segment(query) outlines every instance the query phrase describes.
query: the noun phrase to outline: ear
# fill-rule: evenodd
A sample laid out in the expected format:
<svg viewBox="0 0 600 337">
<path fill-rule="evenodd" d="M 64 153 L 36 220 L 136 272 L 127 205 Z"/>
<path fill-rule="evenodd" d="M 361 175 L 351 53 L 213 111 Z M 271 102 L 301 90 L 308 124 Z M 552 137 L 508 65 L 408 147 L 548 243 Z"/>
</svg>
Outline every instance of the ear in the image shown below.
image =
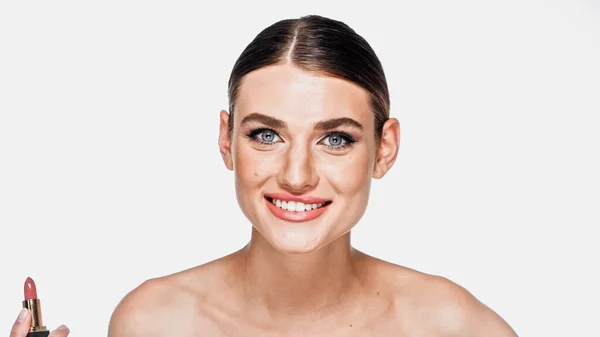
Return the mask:
<svg viewBox="0 0 600 337">
<path fill-rule="evenodd" d="M 218 142 L 219 148 L 225 165 L 229 170 L 233 170 L 233 163 L 231 150 L 232 136 L 229 131 L 228 124 L 230 116 L 228 112 L 224 110 L 221 110 L 220 115 L 220 121 Z"/>
<path fill-rule="evenodd" d="M 377 153 L 373 175 L 374 179 L 381 179 L 390 169 L 396 160 L 399 149 L 400 141 L 400 122 L 395 118 L 389 118 L 385 123 L 383 127 L 381 138 Z"/>
</svg>

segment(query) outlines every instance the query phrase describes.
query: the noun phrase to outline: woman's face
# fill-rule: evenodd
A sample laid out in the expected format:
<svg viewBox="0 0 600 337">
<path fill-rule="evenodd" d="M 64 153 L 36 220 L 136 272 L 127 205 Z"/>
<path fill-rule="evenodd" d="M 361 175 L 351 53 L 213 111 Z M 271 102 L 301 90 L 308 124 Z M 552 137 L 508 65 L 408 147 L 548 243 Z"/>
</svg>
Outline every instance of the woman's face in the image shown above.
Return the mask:
<svg viewBox="0 0 600 337">
<path fill-rule="evenodd" d="M 312 74 L 289 65 L 278 65 L 261 69 L 244 76 L 236 105 L 233 133 L 227 134 L 228 113 L 221 112 L 221 132 L 219 143 L 226 165 L 235 172 L 235 179 L 237 198 L 243 212 L 254 226 L 275 249 L 289 253 L 303 253 L 317 250 L 345 234 L 357 223 L 364 213 L 368 202 L 371 178 L 383 176 L 395 158 L 398 145 L 387 158 L 388 165 L 379 163 L 381 155 L 385 155 L 385 138 L 380 146 L 375 141 L 374 116 L 370 108 L 368 93 L 358 86 L 340 79 Z"/>
</svg>

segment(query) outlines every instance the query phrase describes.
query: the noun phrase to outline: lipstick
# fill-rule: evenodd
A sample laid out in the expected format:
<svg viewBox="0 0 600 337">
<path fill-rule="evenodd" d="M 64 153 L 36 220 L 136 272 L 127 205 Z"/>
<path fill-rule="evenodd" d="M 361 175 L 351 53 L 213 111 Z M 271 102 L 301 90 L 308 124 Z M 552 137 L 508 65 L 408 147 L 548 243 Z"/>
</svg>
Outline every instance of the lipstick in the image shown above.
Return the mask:
<svg viewBox="0 0 600 337">
<path fill-rule="evenodd" d="M 31 316 L 31 325 L 27 337 L 46 337 L 49 335 L 49 331 L 47 329 L 43 324 L 42 316 L 41 303 L 37 296 L 37 289 L 34 281 L 29 277 L 25 280 L 24 289 L 24 296 L 25 300 L 22 302 L 23 308 L 25 308 L 30 312 Z"/>
<path fill-rule="evenodd" d="M 326 199 L 303 195 L 295 195 L 287 193 L 270 193 L 264 195 L 264 197 L 267 207 L 275 217 L 290 222 L 305 222 L 313 220 L 321 216 L 328 208 L 332 201 Z M 300 203 L 301 210 L 299 211 L 285 209 L 288 203 L 294 203 L 294 208 Z M 279 207 L 280 204 L 285 206 L 282 208 Z"/>
</svg>

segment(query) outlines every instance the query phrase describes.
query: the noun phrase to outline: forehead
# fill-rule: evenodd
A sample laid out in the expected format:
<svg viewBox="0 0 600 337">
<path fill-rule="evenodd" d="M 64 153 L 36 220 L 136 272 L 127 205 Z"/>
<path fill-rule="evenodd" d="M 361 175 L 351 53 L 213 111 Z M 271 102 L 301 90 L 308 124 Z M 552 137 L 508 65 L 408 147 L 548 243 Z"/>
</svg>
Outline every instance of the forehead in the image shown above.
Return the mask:
<svg viewBox="0 0 600 337">
<path fill-rule="evenodd" d="M 366 127 L 373 118 L 369 103 L 369 95 L 363 88 L 342 79 L 311 73 L 290 65 L 277 65 L 259 69 L 245 76 L 242 80 L 236 105 L 236 112 L 241 117 L 256 112 L 270 115 L 288 121 L 300 120 L 311 121 L 342 117 L 350 117 L 358 121 Z"/>
</svg>

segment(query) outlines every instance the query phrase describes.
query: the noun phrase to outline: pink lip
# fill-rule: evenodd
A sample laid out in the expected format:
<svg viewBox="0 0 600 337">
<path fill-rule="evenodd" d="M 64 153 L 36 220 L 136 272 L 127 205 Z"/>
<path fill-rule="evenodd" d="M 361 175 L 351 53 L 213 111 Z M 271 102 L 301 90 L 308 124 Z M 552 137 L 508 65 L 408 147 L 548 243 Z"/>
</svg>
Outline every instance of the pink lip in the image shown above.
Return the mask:
<svg viewBox="0 0 600 337">
<path fill-rule="evenodd" d="M 323 206 L 316 209 L 312 209 L 308 211 L 296 212 L 285 210 L 278 207 L 266 198 L 263 198 L 267 204 L 267 206 L 272 213 L 274 215 L 278 218 L 286 221 L 295 222 L 303 222 L 313 220 L 322 215 L 328 208 L 329 204 Z"/>
<path fill-rule="evenodd" d="M 305 204 L 318 204 L 318 203 L 330 201 L 331 200 L 326 199 L 309 196 L 300 196 L 287 193 L 274 193 L 270 194 L 265 194 L 265 197 L 282 200 L 283 201 L 288 201 L 301 202 Z"/>
</svg>

